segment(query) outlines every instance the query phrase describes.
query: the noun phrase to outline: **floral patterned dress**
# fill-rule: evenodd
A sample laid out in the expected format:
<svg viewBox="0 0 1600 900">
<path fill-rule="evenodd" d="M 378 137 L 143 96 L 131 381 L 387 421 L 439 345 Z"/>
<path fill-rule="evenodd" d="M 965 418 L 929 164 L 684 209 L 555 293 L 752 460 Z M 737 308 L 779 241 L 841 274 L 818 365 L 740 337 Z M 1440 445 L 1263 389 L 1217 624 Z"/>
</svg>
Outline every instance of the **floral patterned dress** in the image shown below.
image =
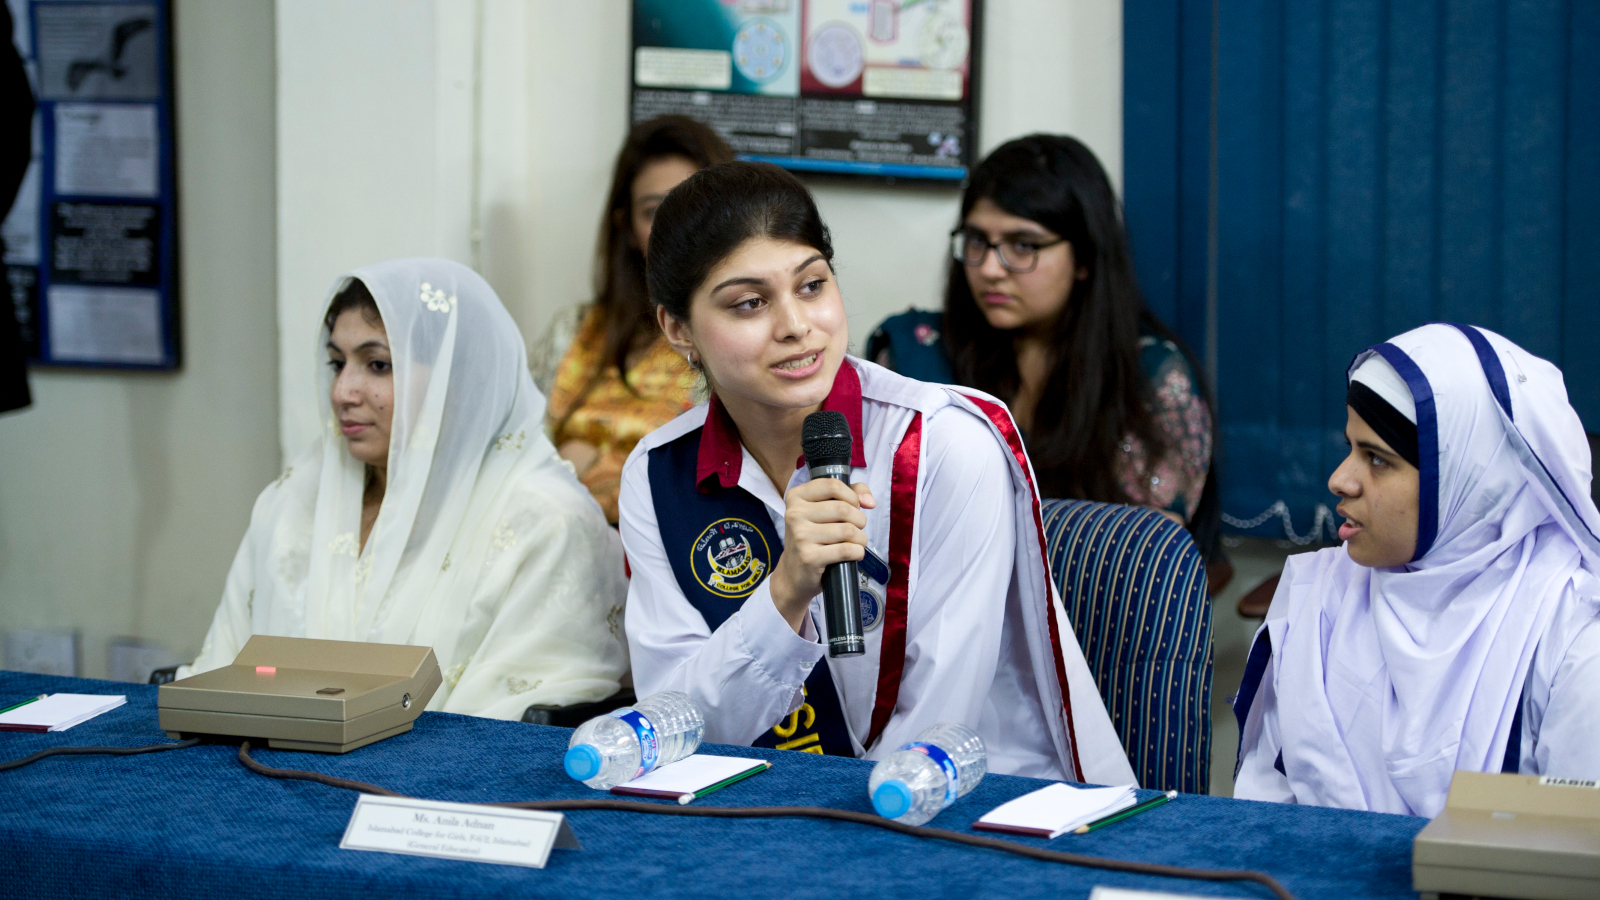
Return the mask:
<svg viewBox="0 0 1600 900">
<path fill-rule="evenodd" d="M 1117 468 L 1119 483 L 1136 503 L 1174 512 L 1188 522 L 1198 506 L 1209 471 L 1213 439 L 1210 413 L 1184 356 L 1174 343 L 1148 335 L 1141 337 L 1141 361 L 1148 380 L 1155 419 L 1167 438 L 1169 450 L 1161 459 L 1151 461 L 1142 442 L 1131 435 L 1122 440 Z"/>
<path fill-rule="evenodd" d="M 623 378 L 615 363 L 606 363 L 601 379 L 584 395 L 584 391 L 603 353 L 604 331 L 592 309 L 586 314 L 577 335 L 558 366 L 549 399 L 548 412 L 552 441 L 558 448 L 569 440 L 581 440 L 598 448 L 599 459 L 579 478 L 599 503 L 609 523 L 618 522 L 618 498 L 623 464 L 640 439 L 691 407 L 695 374 L 662 337 L 657 340 Z"/>
</svg>

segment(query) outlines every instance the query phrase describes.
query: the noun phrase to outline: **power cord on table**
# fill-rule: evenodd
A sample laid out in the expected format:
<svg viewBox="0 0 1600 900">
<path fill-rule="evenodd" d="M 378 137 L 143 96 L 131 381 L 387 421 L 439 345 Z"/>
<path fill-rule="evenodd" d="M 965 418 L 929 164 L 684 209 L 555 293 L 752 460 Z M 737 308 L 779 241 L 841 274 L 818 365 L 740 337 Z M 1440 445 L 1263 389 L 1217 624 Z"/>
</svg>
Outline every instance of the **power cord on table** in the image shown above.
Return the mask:
<svg viewBox="0 0 1600 900">
<path fill-rule="evenodd" d="M 43 750 L 22 758 L 0 762 L 0 772 L 22 767 L 51 756 L 62 755 L 113 755 L 118 756 L 137 755 L 185 748 L 195 746 L 202 742 L 198 737 L 176 742 L 134 747 L 89 746 L 85 747 L 56 747 Z"/>
<path fill-rule="evenodd" d="M 1281 900 L 1297 900 L 1284 886 L 1267 874 L 1249 870 L 1213 870 L 1111 859 L 1044 849 L 1007 841 L 940 829 L 908 825 L 867 813 L 818 807 L 697 807 L 608 799 L 583 799 L 489 803 L 485 806 L 546 811 L 601 810 L 698 817 L 731 818 L 776 818 L 799 817 L 830 819 L 878 827 L 915 837 L 930 838 L 1010 853 L 1039 860 L 1113 871 L 1215 882 L 1244 881 L 1263 885 Z M 408 797 L 380 786 L 303 770 L 279 769 L 262 764 L 250 757 L 250 741 L 242 742 L 238 756 L 241 763 L 253 772 L 272 778 L 307 781 L 343 789 L 383 796 Z"/>
</svg>

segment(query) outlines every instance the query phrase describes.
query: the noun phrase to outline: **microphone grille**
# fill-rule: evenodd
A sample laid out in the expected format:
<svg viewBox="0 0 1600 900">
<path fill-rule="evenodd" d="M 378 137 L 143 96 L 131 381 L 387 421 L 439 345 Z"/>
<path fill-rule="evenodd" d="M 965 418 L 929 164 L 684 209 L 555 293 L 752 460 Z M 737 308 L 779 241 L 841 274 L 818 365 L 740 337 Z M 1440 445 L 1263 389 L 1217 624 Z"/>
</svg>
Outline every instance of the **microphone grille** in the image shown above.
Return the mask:
<svg viewBox="0 0 1600 900">
<path fill-rule="evenodd" d="M 830 464 L 848 464 L 853 454 L 853 439 L 846 417 L 841 412 L 824 410 L 809 414 L 804 421 L 802 433 L 802 450 L 809 465 Z"/>
</svg>

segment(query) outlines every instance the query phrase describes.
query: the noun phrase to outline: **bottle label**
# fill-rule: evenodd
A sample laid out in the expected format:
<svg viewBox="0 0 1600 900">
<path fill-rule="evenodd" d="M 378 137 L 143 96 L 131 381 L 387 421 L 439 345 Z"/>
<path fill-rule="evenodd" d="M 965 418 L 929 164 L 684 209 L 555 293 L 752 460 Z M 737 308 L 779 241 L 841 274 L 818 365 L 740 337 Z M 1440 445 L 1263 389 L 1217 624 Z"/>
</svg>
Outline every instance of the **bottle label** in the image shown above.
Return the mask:
<svg viewBox="0 0 1600 900">
<path fill-rule="evenodd" d="M 959 774 L 955 761 L 939 747 L 933 744 L 921 742 L 914 742 L 904 745 L 901 749 L 922 753 L 940 766 L 946 776 L 947 784 L 943 807 L 948 807 L 958 798 Z"/>
<path fill-rule="evenodd" d="M 628 724 L 634 729 L 640 748 L 640 767 L 632 778 L 637 778 L 653 770 L 657 764 L 659 757 L 659 744 L 656 730 L 648 718 L 636 711 L 631 710 L 624 712 L 614 712 L 609 714 Z"/>
</svg>

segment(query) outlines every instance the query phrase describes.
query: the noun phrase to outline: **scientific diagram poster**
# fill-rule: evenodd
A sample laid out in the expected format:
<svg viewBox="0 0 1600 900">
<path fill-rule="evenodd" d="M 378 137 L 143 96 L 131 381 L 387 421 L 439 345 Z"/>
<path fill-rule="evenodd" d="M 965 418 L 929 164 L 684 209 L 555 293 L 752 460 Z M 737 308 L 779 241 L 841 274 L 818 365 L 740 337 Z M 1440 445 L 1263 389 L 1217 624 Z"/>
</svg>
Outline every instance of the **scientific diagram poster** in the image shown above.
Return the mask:
<svg viewBox="0 0 1600 900">
<path fill-rule="evenodd" d="M 635 123 L 668 113 L 687 115 L 715 127 L 741 158 L 768 161 L 799 171 L 958 182 L 967 176 L 976 142 L 977 49 L 981 32 L 981 0 L 634 0 L 631 120 Z"/>
<path fill-rule="evenodd" d="M 57 365 L 171 368 L 178 366 L 174 146 L 169 0 L 106 0 L 78 3 L 7 0 L 14 18 L 14 41 L 27 69 L 38 102 L 33 127 L 34 157 L 17 200 L 4 222 L 6 283 L 32 362 Z"/>
</svg>

